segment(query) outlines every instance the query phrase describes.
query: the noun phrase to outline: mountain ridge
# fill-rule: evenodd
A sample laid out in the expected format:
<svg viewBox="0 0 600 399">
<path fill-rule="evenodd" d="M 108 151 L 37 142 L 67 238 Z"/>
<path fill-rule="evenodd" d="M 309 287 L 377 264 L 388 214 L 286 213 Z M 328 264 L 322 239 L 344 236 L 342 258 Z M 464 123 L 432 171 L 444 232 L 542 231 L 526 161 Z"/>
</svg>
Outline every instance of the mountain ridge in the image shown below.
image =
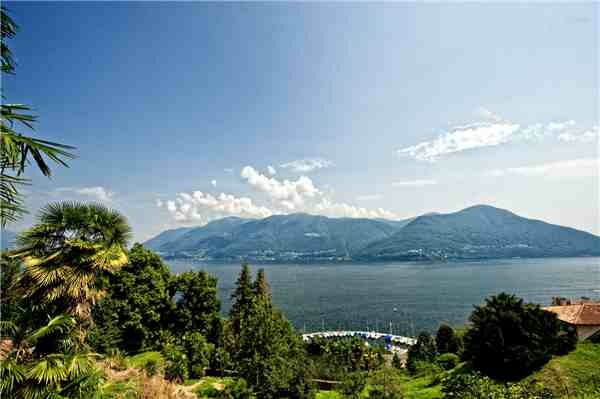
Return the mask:
<svg viewBox="0 0 600 399">
<path fill-rule="evenodd" d="M 166 257 L 188 257 L 210 261 L 297 262 L 411 260 L 483 259 L 489 258 L 571 256 L 600 256 L 600 237 L 580 230 L 522 217 L 510 211 L 488 205 L 475 205 L 452 213 L 430 213 L 402 220 L 354 218 L 330 218 L 325 216 L 300 213 L 285 215 L 275 215 L 262 219 L 247 219 L 232 217 L 215 220 L 204 226 L 167 230 L 144 244 Z"/>
</svg>

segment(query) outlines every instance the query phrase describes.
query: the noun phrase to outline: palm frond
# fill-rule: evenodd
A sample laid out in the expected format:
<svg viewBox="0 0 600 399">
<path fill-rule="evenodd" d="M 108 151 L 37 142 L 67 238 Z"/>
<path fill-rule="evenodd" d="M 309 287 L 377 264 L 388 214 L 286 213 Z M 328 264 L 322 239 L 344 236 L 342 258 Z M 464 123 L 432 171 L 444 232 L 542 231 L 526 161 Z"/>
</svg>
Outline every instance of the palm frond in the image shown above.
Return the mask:
<svg viewBox="0 0 600 399">
<path fill-rule="evenodd" d="M 8 358 L 10 359 L 5 359 L 0 362 L 0 392 L 6 394 L 10 394 L 15 388 L 19 384 L 25 379 L 25 375 L 26 371 L 23 365 L 19 364 L 15 359 Z"/>
<path fill-rule="evenodd" d="M 58 354 L 52 354 L 46 356 L 39 361 L 35 362 L 29 370 L 27 371 L 26 376 L 28 379 L 32 379 L 36 381 L 40 384 L 51 385 L 56 385 L 68 378 L 68 372 L 64 362 L 64 355 Z"/>
<path fill-rule="evenodd" d="M 54 333 L 60 333 L 64 334 L 74 328 L 76 324 L 75 318 L 71 316 L 65 315 L 61 315 L 53 318 L 44 326 L 40 328 L 32 333 L 27 337 L 27 341 L 32 345 L 40 339 Z"/>
</svg>

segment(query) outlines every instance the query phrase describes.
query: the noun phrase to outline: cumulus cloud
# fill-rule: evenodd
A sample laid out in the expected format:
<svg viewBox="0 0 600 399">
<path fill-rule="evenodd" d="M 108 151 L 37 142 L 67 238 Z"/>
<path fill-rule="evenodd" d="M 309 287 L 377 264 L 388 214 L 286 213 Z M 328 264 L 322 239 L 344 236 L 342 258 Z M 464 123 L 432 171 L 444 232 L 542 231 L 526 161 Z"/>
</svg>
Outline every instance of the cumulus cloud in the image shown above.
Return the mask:
<svg viewBox="0 0 600 399">
<path fill-rule="evenodd" d="M 331 217 L 365 218 L 379 218 L 394 219 L 398 217 L 394 213 L 382 208 L 369 209 L 355 206 L 344 203 L 336 203 L 327 198 L 322 198 L 320 202 L 315 205 L 316 213 Z"/>
<path fill-rule="evenodd" d="M 420 187 L 432 185 L 436 185 L 437 181 L 436 180 L 428 179 L 419 179 L 415 180 L 405 181 L 394 182 L 393 181 L 392 186 L 397 187 Z"/>
<path fill-rule="evenodd" d="M 407 156 L 420 161 L 434 162 L 447 155 L 473 149 L 496 146 L 514 142 L 522 142 L 537 141 L 550 136 L 566 142 L 582 142 L 591 141 L 598 137 L 597 126 L 587 131 L 576 132 L 576 122 L 572 120 L 544 123 L 539 123 L 523 126 L 519 124 L 504 120 L 499 116 L 484 108 L 480 108 L 476 113 L 484 121 L 465 125 L 456 126 L 442 133 L 434 139 L 418 143 L 398 150 L 399 156 Z"/>
<path fill-rule="evenodd" d="M 101 186 L 95 186 L 91 187 L 83 187 L 79 188 L 73 187 L 60 188 L 55 190 L 56 192 L 61 193 L 68 193 L 91 198 L 97 201 L 108 203 L 112 201 L 114 196 L 113 192 Z"/>
<path fill-rule="evenodd" d="M 359 201 L 369 201 L 378 200 L 382 198 L 382 195 L 378 194 L 370 194 L 366 195 L 361 195 L 356 197 L 356 200 Z"/>
<path fill-rule="evenodd" d="M 268 173 L 272 176 L 276 175 L 276 170 L 273 166 L 269 165 L 268 164 L 267 169 Z"/>
<path fill-rule="evenodd" d="M 288 210 L 292 210 L 303 204 L 305 198 L 311 198 L 321 193 L 315 186 L 310 178 L 303 176 L 294 181 L 286 180 L 280 181 L 272 177 L 267 177 L 259 172 L 251 166 L 245 166 L 241 172 L 241 177 L 247 181 L 249 185 L 258 190 L 267 194 L 272 199 Z"/>
<path fill-rule="evenodd" d="M 280 167 L 291 170 L 298 173 L 307 173 L 319 169 L 330 167 L 334 165 L 331 161 L 325 159 L 319 158 L 309 158 L 307 159 L 301 159 L 281 164 Z"/>
<path fill-rule="evenodd" d="M 486 175 L 498 177 L 507 176 L 540 177 L 562 178 L 563 177 L 580 177 L 597 176 L 600 168 L 600 159 L 596 158 L 580 158 L 578 159 L 566 160 L 539 164 L 517 167 L 513 167 L 501 169 L 496 169 L 485 172 Z"/>
<path fill-rule="evenodd" d="M 258 206 L 249 197 L 235 197 L 234 195 L 222 193 L 216 196 L 198 191 L 191 193 L 179 193 L 174 200 L 157 200 L 157 206 L 167 210 L 177 222 L 196 222 L 205 223 L 218 218 L 228 216 L 237 216 L 255 218 L 262 218 L 270 216 L 275 213 L 264 206 Z"/>
<path fill-rule="evenodd" d="M 217 185 L 217 181 L 213 179 L 212 181 L 211 179 L 211 185 L 214 187 L 218 186 Z"/>
</svg>

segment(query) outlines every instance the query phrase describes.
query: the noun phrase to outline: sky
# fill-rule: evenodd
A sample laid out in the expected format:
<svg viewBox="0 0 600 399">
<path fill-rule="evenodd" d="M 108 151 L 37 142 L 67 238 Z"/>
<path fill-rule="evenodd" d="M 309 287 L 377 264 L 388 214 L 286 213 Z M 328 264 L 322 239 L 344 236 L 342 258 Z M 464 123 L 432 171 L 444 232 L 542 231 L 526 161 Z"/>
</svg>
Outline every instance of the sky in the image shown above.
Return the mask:
<svg viewBox="0 0 600 399">
<path fill-rule="evenodd" d="M 598 4 L 366 3 L 349 4 L 283 3 L 50 3 L 4 2 L 21 29 L 9 44 L 17 60 L 17 74 L 1 80 L 6 102 L 30 104 L 39 116 L 35 136 L 76 146 L 77 159 L 67 168 L 55 167 L 52 179 L 46 179 L 31 167 L 27 175 L 33 183 L 27 190 L 27 204 L 32 214 L 10 228 L 17 231 L 31 225 L 38 209 L 48 202 L 63 200 L 99 201 L 119 210 L 130 220 L 136 240 L 143 241 L 170 227 L 201 225 L 223 216 L 262 217 L 283 213 L 305 212 L 337 217 L 377 217 L 401 219 L 429 212 L 452 212 L 476 204 L 490 204 L 524 216 L 600 234 L 599 200 L 599 102 Z"/>
</svg>

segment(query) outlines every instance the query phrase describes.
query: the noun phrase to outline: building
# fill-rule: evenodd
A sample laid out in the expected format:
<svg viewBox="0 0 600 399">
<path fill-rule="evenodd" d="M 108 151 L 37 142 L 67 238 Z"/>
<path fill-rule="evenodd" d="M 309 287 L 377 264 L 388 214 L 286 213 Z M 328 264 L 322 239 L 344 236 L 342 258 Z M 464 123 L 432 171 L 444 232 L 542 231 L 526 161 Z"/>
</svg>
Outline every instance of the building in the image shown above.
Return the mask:
<svg viewBox="0 0 600 399">
<path fill-rule="evenodd" d="M 546 307 L 542 309 L 558 314 L 558 319 L 574 327 L 577 332 L 579 340 L 591 339 L 595 341 L 600 340 L 600 302 L 596 302 L 588 300 L 583 300 L 573 303 L 570 301 L 553 301 L 553 306 Z"/>
</svg>

